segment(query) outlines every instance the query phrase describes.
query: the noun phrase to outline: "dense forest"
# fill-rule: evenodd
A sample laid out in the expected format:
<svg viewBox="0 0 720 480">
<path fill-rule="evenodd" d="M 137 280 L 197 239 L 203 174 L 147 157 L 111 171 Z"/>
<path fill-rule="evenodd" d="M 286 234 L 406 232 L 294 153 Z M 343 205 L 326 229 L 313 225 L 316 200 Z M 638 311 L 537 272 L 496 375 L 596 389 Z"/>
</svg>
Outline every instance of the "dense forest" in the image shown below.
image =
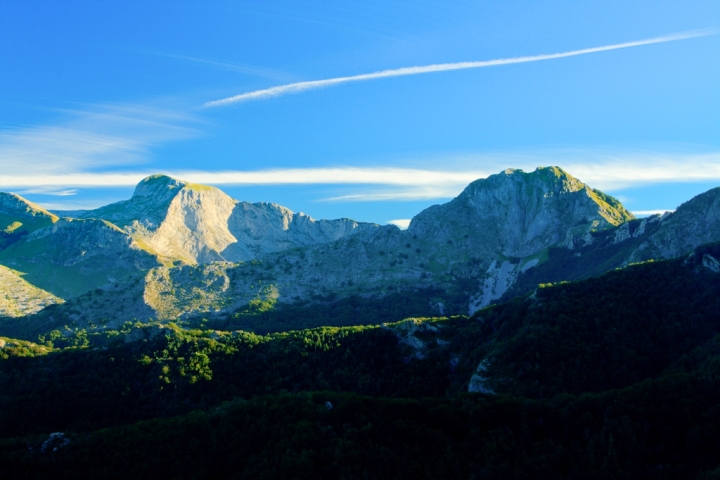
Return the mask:
<svg viewBox="0 0 720 480">
<path fill-rule="evenodd" d="M 473 316 L 402 319 L 382 315 L 404 315 L 426 292 L 374 309 L 358 300 L 338 311 L 358 317 L 367 306 L 366 326 L 325 327 L 262 334 L 261 321 L 268 321 L 267 333 L 276 331 L 271 304 L 239 312 L 225 324 L 169 325 L 128 323 L 118 330 L 64 332 L 54 329 L 16 340 L 23 332 L 17 322 L 2 321 L 0 359 L 0 474 L 2 478 L 161 478 L 720 478 L 720 290 L 720 275 L 705 266 L 707 258 L 720 258 L 720 245 L 701 246 L 689 258 L 633 265 L 582 281 L 540 285 L 530 294 L 479 311 Z M 254 322 L 256 333 L 243 330 L 235 322 Z M 303 313 L 311 318 L 311 304 Z M 484 388 L 468 388 L 474 381 Z"/>
</svg>

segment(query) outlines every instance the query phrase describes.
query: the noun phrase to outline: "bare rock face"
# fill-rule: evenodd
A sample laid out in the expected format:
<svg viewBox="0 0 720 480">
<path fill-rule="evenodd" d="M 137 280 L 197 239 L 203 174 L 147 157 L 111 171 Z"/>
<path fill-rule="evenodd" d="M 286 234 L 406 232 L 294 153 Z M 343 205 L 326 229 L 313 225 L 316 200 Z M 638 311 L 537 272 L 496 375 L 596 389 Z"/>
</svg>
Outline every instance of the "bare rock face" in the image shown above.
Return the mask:
<svg viewBox="0 0 720 480">
<path fill-rule="evenodd" d="M 698 246 L 720 241 L 720 186 L 697 196 L 678 207 L 676 211 L 644 218 L 619 225 L 612 233 L 609 244 L 614 248 L 608 248 L 607 242 L 597 246 L 599 251 L 606 250 L 605 257 L 608 267 L 620 267 L 635 262 L 674 258 L 689 254 Z M 601 258 L 595 250 L 594 257 Z"/>
<path fill-rule="evenodd" d="M 50 293 L 36 287 L 24 280 L 17 272 L 0 265 L 0 316 L 11 317 L 19 317 L 35 313 L 47 306 L 58 303 L 63 301 Z"/>
<path fill-rule="evenodd" d="M 248 260 L 274 252 L 282 251 L 290 248 L 327 243 L 348 236 L 360 233 L 375 233 L 380 226 L 373 224 L 356 222 L 347 218 L 332 220 L 316 220 L 302 213 L 294 213 L 286 208 L 273 203 L 257 203 L 237 202 L 228 223 L 230 231 L 237 240 L 235 244 L 230 245 L 223 254 L 231 261 Z"/>
<path fill-rule="evenodd" d="M 408 228 L 408 233 L 427 238 L 431 238 L 441 243 L 469 237 L 483 255 L 493 254 L 509 257 L 525 257 L 564 240 L 568 237 L 583 236 L 591 229 L 598 230 L 618 225 L 634 217 L 617 200 L 591 188 L 557 167 L 542 167 L 530 173 L 512 169 L 473 182 L 456 198 L 447 204 L 430 207 L 415 217 Z"/>
<path fill-rule="evenodd" d="M 357 222 L 347 219 L 316 221 L 301 212 L 297 214 L 281 206 L 271 203 L 250 203 L 234 200 L 217 188 L 185 182 L 161 175 L 154 175 L 139 182 L 132 199 L 82 213 L 82 218 L 101 218 L 113 222 L 134 238 L 141 240 L 165 256 L 178 259 L 190 264 L 207 263 L 215 261 L 244 261 L 256 258 L 265 254 L 295 247 L 332 241 L 347 235 L 375 230 L 377 225 Z"/>
<path fill-rule="evenodd" d="M 449 203 L 428 208 L 413 219 L 407 231 L 413 238 L 421 238 L 435 245 L 446 245 L 451 254 L 445 261 L 447 270 L 454 270 L 454 276 L 479 278 L 479 286 L 470 295 L 469 314 L 502 297 L 514 284 L 518 276 L 541 262 L 542 252 L 554 245 L 563 245 L 571 249 L 578 245 L 587 245 L 593 242 L 592 232 L 612 228 L 634 218 L 616 199 L 588 186 L 558 167 L 540 167 L 532 172 L 510 169 L 472 183 L 456 198 Z"/>
</svg>

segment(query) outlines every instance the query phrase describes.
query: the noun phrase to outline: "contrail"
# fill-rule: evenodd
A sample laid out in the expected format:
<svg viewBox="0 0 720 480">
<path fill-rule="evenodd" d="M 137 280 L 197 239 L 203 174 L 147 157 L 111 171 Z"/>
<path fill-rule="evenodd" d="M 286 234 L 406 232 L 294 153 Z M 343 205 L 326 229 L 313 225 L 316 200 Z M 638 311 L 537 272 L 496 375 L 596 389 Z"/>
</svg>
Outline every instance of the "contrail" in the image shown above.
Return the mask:
<svg viewBox="0 0 720 480">
<path fill-rule="evenodd" d="M 207 102 L 202 106 L 207 107 L 223 106 L 246 101 L 275 97 L 343 83 L 371 80 L 382 78 L 475 68 L 480 68 L 503 65 L 541 61 L 575 56 L 652 44 L 668 42 L 718 34 L 717 30 L 699 30 L 679 33 L 636 41 L 557 53 L 479 61 L 438 64 L 393 69 L 364 74 L 319 80 L 299 82 L 248 92 L 225 98 Z"/>
</svg>

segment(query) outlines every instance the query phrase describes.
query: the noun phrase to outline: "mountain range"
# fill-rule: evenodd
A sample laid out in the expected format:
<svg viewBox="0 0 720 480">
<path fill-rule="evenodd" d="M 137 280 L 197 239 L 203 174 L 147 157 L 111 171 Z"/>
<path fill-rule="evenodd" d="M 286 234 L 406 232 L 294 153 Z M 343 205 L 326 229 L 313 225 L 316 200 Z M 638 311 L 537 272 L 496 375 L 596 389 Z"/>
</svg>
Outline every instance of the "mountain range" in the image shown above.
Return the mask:
<svg viewBox="0 0 720 480">
<path fill-rule="evenodd" d="M 88 211 L 48 211 L 12 193 L 0 196 L 0 478 L 376 478 L 719 478 L 720 372 L 720 187 L 707 191 L 665 214 L 636 219 L 618 200 L 587 185 L 556 166 L 528 172 L 510 169 L 472 183 L 455 199 L 419 212 L 406 230 L 348 220 L 316 220 L 271 203 L 242 203 L 213 188 L 157 175 L 142 180 L 129 200 Z"/>
<path fill-rule="evenodd" d="M 458 197 L 445 204 L 432 206 L 415 216 L 406 230 L 344 219 L 319 221 L 272 203 L 247 203 L 232 199 L 217 188 L 185 182 L 158 174 L 140 181 L 131 199 L 93 210 L 51 213 L 14 194 L 0 194 L 0 227 L 4 228 L 0 265 L 7 267 L 3 272 L 6 305 L 0 313 L 7 316 L 36 314 L 42 305 L 59 304 L 39 314 L 52 321 L 87 328 L 89 318 L 114 327 L 127 320 L 176 320 L 195 316 L 226 317 L 261 301 L 270 308 L 281 309 L 311 301 L 325 303 L 353 297 L 381 299 L 400 292 L 434 291 L 421 314 L 470 314 L 496 301 L 533 290 L 540 283 L 583 278 L 638 261 L 677 257 L 704 243 L 720 240 L 720 189 L 711 190 L 679 206 L 675 212 L 637 219 L 616 199 L 585 184 L 558 167 L 541 167 L 532 172 L 510 169 L 471 183 Z M 109 311 L 93 292 L 101 292 L 123 303 L 124 309 Z"/>
</svg>

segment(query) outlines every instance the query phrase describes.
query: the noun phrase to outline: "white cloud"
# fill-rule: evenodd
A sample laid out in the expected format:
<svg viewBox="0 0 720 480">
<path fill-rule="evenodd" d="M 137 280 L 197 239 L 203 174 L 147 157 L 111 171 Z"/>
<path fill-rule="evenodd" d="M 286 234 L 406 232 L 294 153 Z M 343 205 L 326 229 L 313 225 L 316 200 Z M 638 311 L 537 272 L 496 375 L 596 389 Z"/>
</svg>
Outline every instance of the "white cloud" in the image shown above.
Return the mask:
<svg viewBox="0 0 720 480">
<path fill-rule="evenodd" d="M 556 59 L 614 50 L 674 41 L 716 34 L 717 32 L 709 30 L 678 33 L 636 41 L 557 53 L 479 61 L 461 62 L 408 67 L 386 70 L 364 74 L 319 80 L 292 83 L 244 93 L 212 101 L 206 102 L 204 107 L 218 107 L 253 100 L 269 98 L 351 82 L 357 82 L 392 77 L 422 74 L 464 69 L 479 68 Z"/>
<path fill-rule="evenodd" d="M 346 185 L 345 189 L 337 195 L 320 200 L 338 202 L 411 201 L 454 198 L 471 182 L 510 167 L 531 171 L 538 166 L 559 165 L 572 175 L 595 188 L 610 192 L 615 190 L 652 184 L 720 181 L 720 152 L 699 153 L 691 152 L 662 153 L 642 151 L 606 151 L 599 149 L 492 154 L 450 155 L 434 159 L 422 159 L 412 163 L 427 168 L 377 167 L 343 167 L 272 169 L 251 171 L 192 171 L 188 170 L 166 171 L 149 170 L 92 172 L 87 171 L 61 173 L 50 167 L 37 173 L 28 168 L 21 171 L 0 169 L 0 190 L 24 190 L 31 193 L 49 193 L 69 195 L 73 189 L 85 188 L 134 187 L 143 177 L 161 172 L 186 181 L 220 186 L 325 185 Z M 429 165 L 443 165 L 442 169 L 432 169 Z"/>
<path fill-rule="evenodd" d="M 444 171 L 402 168 L 377 168 L 338 167 L 332 168 L 280 169 L 253 171 L 167 171 L 163 172 L 173 177 L 196 183 L 216 185 L 277 185 L 300 184 L 353 184 L 452 187 L 459 185 L 464 186 L 475 179 L 487 176 L 486 171 Z M 158 172 L 153 170 L 144 172 L 127 172 L 77 173 L 50 175 L 10 175 L 0 174 L 0 187 L 17 186 L 35 186 L 114 187 L 135 185 L 144 177 Z"/>
<path fill-rule="evenodd" d="M 49 188 L 34 188 L 30 189 L 22 190 L 14 192 L 20 195 L 34 194 L 54 196 L 60 196 L 64 197 L 77 195 L 78 191 L 77 189 L 70 189 L 60 190 Z"/>
<path fill-rule="evenodd" d="M 4 178 L 22 178 L 36 175 L 40 178 L 101 168 L 145 162 L 149 147 L 162 143 L 194 136 L 198 133 L 186 125 L 194 121 L 192 117 L 174 111 L 135 105 L 115 105 L 94 106 L 86 110 L 70 111 L 63 112 L 66 118 L 60 124 L 0 130 L 0 160 L 2 167 L 0 174 Z M 27 186 L 57 184 L 41 182 L 26 182 Z"/>
<path fill-rule="evenodd" d="M 410 186 L 402 185 L 394 186 L 391 190 L 385 189 L 370 188 L 363 192 L 324 198 L 319 201 L 326 202 L 365 202 L 388 201 L 414 201 L 455 198 L 471 181 L 487 176 L 475 177 L 470 181 L 436 186 L 428 185 L 418 185 Z"/>
<path fill-rule="evenodd" d="M 91 210 L 99 208 L 103 206 L 123 200 L 127 200 L 127 196 L 123 198 L 111 197 L 105 198 L 89 199 L 78 201 L 48 202 L 44 201 L 40 202 L 35 202 L 37 203 L 47 210 L 54 211 L 66 211 Z"/>
<path fill-rule="evenodd" d="M 411 219 L 396 219 L 394 220 L 390 220 L 386 222 L 389 224 L 395 225 L 398 227 L 403 230 L 407 229 L 408 228 L 411 221 Z"/>
<path fill-rule="evenodd" d="M 680 154 L 674 153 L 630 153 L 606 155 L 601 154 L 589 155 L 584 161 L 570 160 L 560 163 L 567 172 L 598 189 L 610 191 L 626 188 L 659 183 L 683 183 L 705 181 L 720 181 L 720 152 Z"/>
<path fill-rule="evenodd" d="M 466 184 L 475 179 L 486 176 L 489 172 L 478 170 L 464 171 L 382 167 L 331 167 L 323 168 L 275 169 L 256 171 L 198 172 L 178 172 L 178 176 L 190 178 L 197 182 L 215 184 L 254 185 L 307 184 L 353 184 L 398 185 L 414 186 L 421 185 L 449 185 Z"/>
</svg>

